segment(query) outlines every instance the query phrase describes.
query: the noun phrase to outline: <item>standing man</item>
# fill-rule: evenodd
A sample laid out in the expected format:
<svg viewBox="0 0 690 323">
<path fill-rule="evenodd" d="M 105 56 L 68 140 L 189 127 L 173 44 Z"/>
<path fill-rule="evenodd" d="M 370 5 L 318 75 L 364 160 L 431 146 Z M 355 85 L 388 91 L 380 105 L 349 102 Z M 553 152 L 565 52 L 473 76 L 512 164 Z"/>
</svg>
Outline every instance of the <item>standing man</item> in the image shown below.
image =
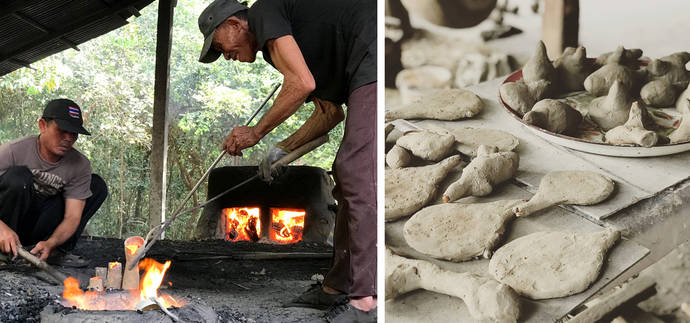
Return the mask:
<svg viewBox="0 0 690 323">
<path fill-rule="evenodd" d="M 260 173 L 264 179 L 271 180 L 270 164 L 301 145 L 327 132 L 344 118 L 341 106 L 344 102 L 348 107 L 344 136 L 332 168 L 336 183 L 334 195 L 339 202 L 335 228 L 333 264 L 324 281 L 323 287 L 312 288 L 295 301 L 302 306 L 319 307 L 332 306 L 325 318 L 331 322 L 376 322 L 376 41 L 376 0 L 257 0 L 250 9 L 234 0 L 216 0 L 201 13 L 198 23 L 205 40 L 199 62 L 212 63 L 222 54 L 226 59 L 253 62 L 258 51 L 262 50 L 263 58 L 284 76 L 283 86 L 270 109 L 254 127 L 235 127 L 224 141 L 223 148 L 231 155 L 241 155 L 243 149 L 254 145 L 273 129 L 297 111 L 305 101 L 314 101 L 315 110 L 298 131 L 270 150 L 260 166 Z"/>
<path fill-rule="evenodd" d="M 71 100 L 57 99 L 49 102 L 38 122 L 40 136 L 28 136 L 0 145 L 0 256 L 4 254 L 17 255 L 17 249 L 24 245 L 36 245 L 29 251 L 54 265 L 81 267 L 88 265 L 88 261 L 68 252 L 74 248 L 89 219 L 95 214 L 107 196 L 107 188 L 105 182 L 97 175 L 92 174 L 89 160 L 72 147 L 80 134 L 91 135 L 83 127 L 83 121 L 80 107 Z"/>
</svg>

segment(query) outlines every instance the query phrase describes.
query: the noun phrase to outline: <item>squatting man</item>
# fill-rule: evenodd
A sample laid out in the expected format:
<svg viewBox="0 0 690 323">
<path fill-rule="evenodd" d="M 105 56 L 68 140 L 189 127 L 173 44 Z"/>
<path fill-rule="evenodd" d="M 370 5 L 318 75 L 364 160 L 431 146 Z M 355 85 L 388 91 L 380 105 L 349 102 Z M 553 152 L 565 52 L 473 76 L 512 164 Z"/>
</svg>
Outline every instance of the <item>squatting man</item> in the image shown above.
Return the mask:
<svg viewBox="0 0 690 323">
<path fill-rule="evenodd" d="M 47 104 L 38 123 L 40 135 L 26 136 L 0 145 L 0 262 L 9 255 L 16 257 L 18 248 L 31 245 L 30 252 L 51 264 L 76 267 L 88 266 L 88 261 L 71 253 L 89 220 L 101 206 L 108 194 L 106 184 L 100 176 L 92 174 L 90 161 L 73 147 L 80 134 L 91 135 L 84 127 L 81 108 L 73 101 L 66 99 L 55 99 Z"/>
</svg>

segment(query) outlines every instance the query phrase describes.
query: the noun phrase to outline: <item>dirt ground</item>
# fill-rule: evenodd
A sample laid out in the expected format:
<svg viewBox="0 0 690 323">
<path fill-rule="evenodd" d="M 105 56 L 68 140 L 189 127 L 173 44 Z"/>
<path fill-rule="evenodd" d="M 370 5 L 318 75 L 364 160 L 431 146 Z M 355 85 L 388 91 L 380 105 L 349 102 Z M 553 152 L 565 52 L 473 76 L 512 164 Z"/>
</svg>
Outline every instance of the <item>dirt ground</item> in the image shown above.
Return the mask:
<svg viewBox="0 0 690 323">
<path fill-rule="evenodd" d="M 312 276 L 326 273 L 330 262 L 331 247 L 321 243 L 299 243 L 292 245 L 275 245 L 244 242 L 234 243 L 218 240 L 197 242 L 181 241 L 159 241 L 147 255 L 159 261 L 172 260 L 172 264 L 167 273 L 160 291 L 193 302 L 201 303 L 210 307 L 217 313 L 219 322 L 321 322 L 324 311 L 302 308 L 285 308 L 281 305 L 296 297 L 313 283 Z M 64 288 L 49 283 L 43 278 L 43 273 L 26 264 L 14 263 L 0 266 L 0 322 L 36 322 L 40 320 L 40 312 L 47 304 L 56 304 Z M 79 279 L 82 289 L 86 286 L 96 267 L 105 267 L 108 261 L 124 261 L 123 240 L 115 239 L 92 238 L 81 240 L 74 252 L 91 260 L 88 268 L 76 269 L 55 267 L 63 272 Z M 258 254 L 279 254 L 282 259 L 249 259 Z"/>
</svg>

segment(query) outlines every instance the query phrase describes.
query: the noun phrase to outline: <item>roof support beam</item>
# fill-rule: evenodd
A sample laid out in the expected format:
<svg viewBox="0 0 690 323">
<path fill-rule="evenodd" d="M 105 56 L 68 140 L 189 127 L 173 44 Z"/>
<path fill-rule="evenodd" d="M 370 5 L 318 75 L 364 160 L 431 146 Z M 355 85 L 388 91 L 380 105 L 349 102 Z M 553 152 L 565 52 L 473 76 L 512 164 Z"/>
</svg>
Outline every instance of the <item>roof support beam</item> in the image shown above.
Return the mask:
<svg viewBox="0 0 690 323">
<path fill-rule="evenodd" d="M 579 19 L 579 0 L 544 0 L 544 11 L 542 17 L 542 40 L 544 41 L 548 56 L 552 61 L 560 57 L 565 47 L 578 47 Z"/>
<path fill-rule="evenodd" d="M 121 11 L 127 9 L 131 4 L 127 1 L 119 1 L 110 8 L 105 7 L 90 14 L 79 17 L 79 19 L 75 19 L 71 24 L 63 26 L 60 30 L 51 31 L 27 44 L 0 57 L 0 62 L 4 62 L 23 53 L 43 45 L 43 44 L 52 40 L 59 39 L 62 41 L 62 37 L 66 34 L 78 29 L 86 25 L 90 22 L 97 20 L 104 17 L 116 14 Z"/>
<path fill-rule="evenodd" d="M 158 226 L 165 220 L 166 205 L 168 136 L 169 120 L 168 115 L 170 58 L 172 38 L 172 27 L 176 0 L 159 0 L 156 48 L 156 58 L 154 92 L 152 140 L 150 160 L 151 172 L 150 176 L 149 223 L 150 228 Z M 165 238 L 163 232 L 161 238 Z"/>
<path fill-rule="evenodd" d="M 49 29 L 39 23 L 19 12 L 14 12 L 16 13 L 11 14 L 18 19 L 28 24 L 46 34 L 51 32 Z M 64 44 L 69 46 L 78 51 L 80 50 L 75 43 L 71 41 L 64 37 L 58 37 L 57 39 Z"/>
</svg>

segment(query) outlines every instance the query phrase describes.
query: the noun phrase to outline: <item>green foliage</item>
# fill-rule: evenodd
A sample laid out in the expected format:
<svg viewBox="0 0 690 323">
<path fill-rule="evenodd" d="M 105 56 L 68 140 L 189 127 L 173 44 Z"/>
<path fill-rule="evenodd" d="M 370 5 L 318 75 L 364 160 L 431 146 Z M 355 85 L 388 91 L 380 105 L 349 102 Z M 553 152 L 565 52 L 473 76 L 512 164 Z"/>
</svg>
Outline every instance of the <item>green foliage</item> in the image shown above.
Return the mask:
<svg viewBox="0 0 690 323">
<path fill-rule="evenodd" d="M 101 175 L 108 183 L 110 196 L 86 228 L 90 234 L 111 237 L 143 235 L 148 231 L 150 160 L 156 37 L 157 5 L 150 5 L 126 26 L 79 46 L 81 51 L 67 50 L 31 65 L 35 70 L 23 68 L 0 78 L 0 144 L 19 137 L 38 133 L 37 121 L 47 101 L 63 96 L 72 99 L 82 107 L 86 127 L 93 135 L 80 137 L 76 148 L 91 160 L 93 171 Z M 213 64 L 202 64 L 197 61 L 203 39 L 197 28 L 197 17 L 207 3 L 188 0 L 180 0 L 175 10 L 170 72 L 168 181 L 167 185 L 168 213 L 175 209 L 220 152 L 224 138 L 234 126 L 242 125 L 270 92 L 275 84 L 282 81 L 282 76 L 259 56 L 254 64 L 233 63 L 221 59 Z M 241 158 L 225 158 L 222 165 L 256 165 L 270 147 L 296 130 L 313 110 L 313 104 L 305 104 L 296 114 L 268 135 L 256 146 L 245 151 Z M 294 163 L 330 168 L 343 133 L 343 124 L 332 130 L 330 142 Z M 188 239 L 199 212 L 180 217 L 167 231 L 167 238 Z M 204 201 L 206 188 L 202 186 L 194 198 L 196 204 Z M 271 99 L 259 117 L 270 107 Z"/>
</svg>

